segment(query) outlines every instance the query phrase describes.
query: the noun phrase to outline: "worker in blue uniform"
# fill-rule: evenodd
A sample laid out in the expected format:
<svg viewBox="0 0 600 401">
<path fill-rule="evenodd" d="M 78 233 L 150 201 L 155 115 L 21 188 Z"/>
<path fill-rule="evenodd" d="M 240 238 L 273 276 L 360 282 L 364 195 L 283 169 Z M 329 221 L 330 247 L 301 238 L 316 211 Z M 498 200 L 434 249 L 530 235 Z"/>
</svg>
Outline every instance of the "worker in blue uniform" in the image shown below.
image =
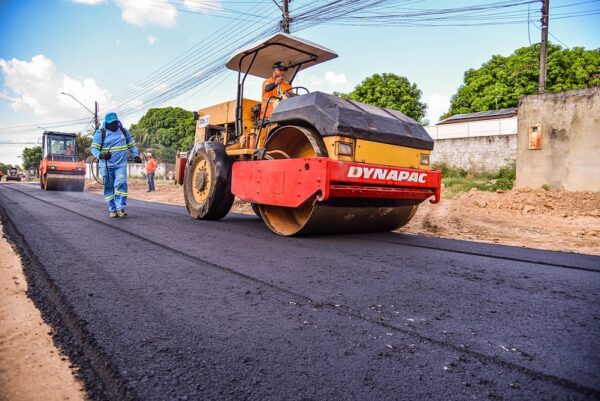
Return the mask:
<svg viewBox="0 0 600 401">
<path fill-rule="evenodd" d="M 101 128 L 96 130 L 91 147 L 91 152 L 99 161 L 99 172 L 102 179 L 104 190 L 104 197 L 108 204 L 109 212 L 109 217 L 114 218 L 118 217 L 123 218 L 128 216 L 125 210 L 128 193 L 127 180 L 127 165 L 128 153 L 131 153 L 136 163 L 141 163 L 141 159 L 132 137 L 128 130 L 124 128 L 118 118 L 116 113 L 112 112 L 106 114 Z"/>
</svg>

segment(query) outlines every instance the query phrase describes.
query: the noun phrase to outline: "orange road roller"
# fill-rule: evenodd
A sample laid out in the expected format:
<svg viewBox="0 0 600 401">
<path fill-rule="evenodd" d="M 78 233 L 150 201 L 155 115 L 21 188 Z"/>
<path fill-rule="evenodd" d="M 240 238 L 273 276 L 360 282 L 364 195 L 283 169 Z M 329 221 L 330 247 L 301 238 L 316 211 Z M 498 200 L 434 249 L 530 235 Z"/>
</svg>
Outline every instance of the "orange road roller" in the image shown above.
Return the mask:
<svg viewBox="0 0 600 401">
<path fill-rule="evenodd" d="M 377 107 L 292 85 L 298 71 L 338 57 L 335 52 L 313 43 L 288 34 L 278 33 L 266 40 L 236 53 L 227 63 L 227 67 L 238 72 L 237 99 L 202 109 L 195 113 L 196 122 L 195 145 L 187 155 L 179 155 L 182 168 L 178 178 L 184 187 L 185 202 L 189 213 L 194 219 L 217 220 L 227 215 L 236 196 L 243 201 L 250 202 L 255 212 L 274 233 L 284 236 L 363 232 L 391 231 L 406 225 L 414 215 L 419 204 L 427 199 L 436 204 L 440 199 L 441 173 L 430 169 L 429 159 L 434 142 L 421 125 L 398 111 Z M 286 91 L 259 102 L 244 97 L 244 84 L 248 75 L 271 79 L 273 66 L 279 61 L 285 68 L 284 80 L 290 83 Z"/>
<path fill-rule="evenodd" d="M 77 154 L 76 139 L 76 134 L 70 133 L 52 132 L 44 131 L 42 141 L 42 157 L 39 168 L 40 180 L 40 187 L 44 190 L 71 191 L 83 191 L 85 184 L 86 167 L 85 162 L 79 159 Z"/>
</svg>

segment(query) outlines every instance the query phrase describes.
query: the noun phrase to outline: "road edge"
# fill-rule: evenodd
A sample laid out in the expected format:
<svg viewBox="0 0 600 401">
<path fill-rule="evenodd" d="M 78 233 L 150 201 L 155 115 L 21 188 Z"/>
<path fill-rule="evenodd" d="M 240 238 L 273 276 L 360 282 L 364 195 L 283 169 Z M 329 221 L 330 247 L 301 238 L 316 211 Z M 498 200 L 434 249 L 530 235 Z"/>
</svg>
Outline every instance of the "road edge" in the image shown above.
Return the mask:
<svg viewBox="0 0 600 401">
<path fill-rule="evenodd" d="M 121 382 L 118 374 L 109 363 L 110 359 L 95 342 L 94 338 L 86 328 L 86 322 L 78 318 L 73 309 L 54 284 L 22 235 L 10 218 L 4 206 L 0 201 L 0 216 L 4 229 L 4 237 L 13 247 L 19 256 L 23 266 L 23 272 L 28 284 L 27 295 L 40 312 L 43 319 L 52 329 L 53 342 L 70 360 L 77 368 L 76 377 L 82 381 L 88 398 L 95 401 L 125 400 L 130 401 L 139 399 Z"/>
</svg>

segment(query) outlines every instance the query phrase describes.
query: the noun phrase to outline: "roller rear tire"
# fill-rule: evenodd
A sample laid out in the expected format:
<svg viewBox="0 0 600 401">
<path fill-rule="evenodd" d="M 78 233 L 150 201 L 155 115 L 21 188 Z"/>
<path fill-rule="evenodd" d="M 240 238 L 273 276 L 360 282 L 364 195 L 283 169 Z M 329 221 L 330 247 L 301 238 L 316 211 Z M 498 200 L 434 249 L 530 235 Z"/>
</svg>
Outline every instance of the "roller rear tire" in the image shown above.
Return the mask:
<svg viewBox="0 0 600 401">
<path fill-rule="evenodd" d="M 231 208 L 235 197 L 231 192 L 231 161 L 227 156 L 223 145 L 216 142 L 204 142 L 198 144 L 191 161 L 187 164 L 184 179 L 184 194 L 186 206 L 191 218 L 207 220 L 218 220 L 227 215 Z"/>
</svg>

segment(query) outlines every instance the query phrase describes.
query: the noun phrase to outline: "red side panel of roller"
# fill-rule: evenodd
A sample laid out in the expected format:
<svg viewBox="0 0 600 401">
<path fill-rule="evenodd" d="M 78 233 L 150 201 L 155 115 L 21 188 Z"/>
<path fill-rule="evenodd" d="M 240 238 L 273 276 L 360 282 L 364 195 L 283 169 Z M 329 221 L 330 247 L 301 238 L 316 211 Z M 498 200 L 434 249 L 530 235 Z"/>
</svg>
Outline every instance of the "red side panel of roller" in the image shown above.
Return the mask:
<svg viewBox="0 0 600 401">
<path fill-rule="evenodd" d="M 243 161 L 233 163 L 232 192 L 242 200 L 254 203 L 290 207 L 297 207 L 315 195 L 319 201 L 325 201 L 331 198 L 360 198 L 425 200 L 433 196 L 432 203 L 440 202 L 441 173 L 437 171 L 430 171 L 351 162 L 342 162 L 323 157 L 319 158 Z"/>
</svg>

